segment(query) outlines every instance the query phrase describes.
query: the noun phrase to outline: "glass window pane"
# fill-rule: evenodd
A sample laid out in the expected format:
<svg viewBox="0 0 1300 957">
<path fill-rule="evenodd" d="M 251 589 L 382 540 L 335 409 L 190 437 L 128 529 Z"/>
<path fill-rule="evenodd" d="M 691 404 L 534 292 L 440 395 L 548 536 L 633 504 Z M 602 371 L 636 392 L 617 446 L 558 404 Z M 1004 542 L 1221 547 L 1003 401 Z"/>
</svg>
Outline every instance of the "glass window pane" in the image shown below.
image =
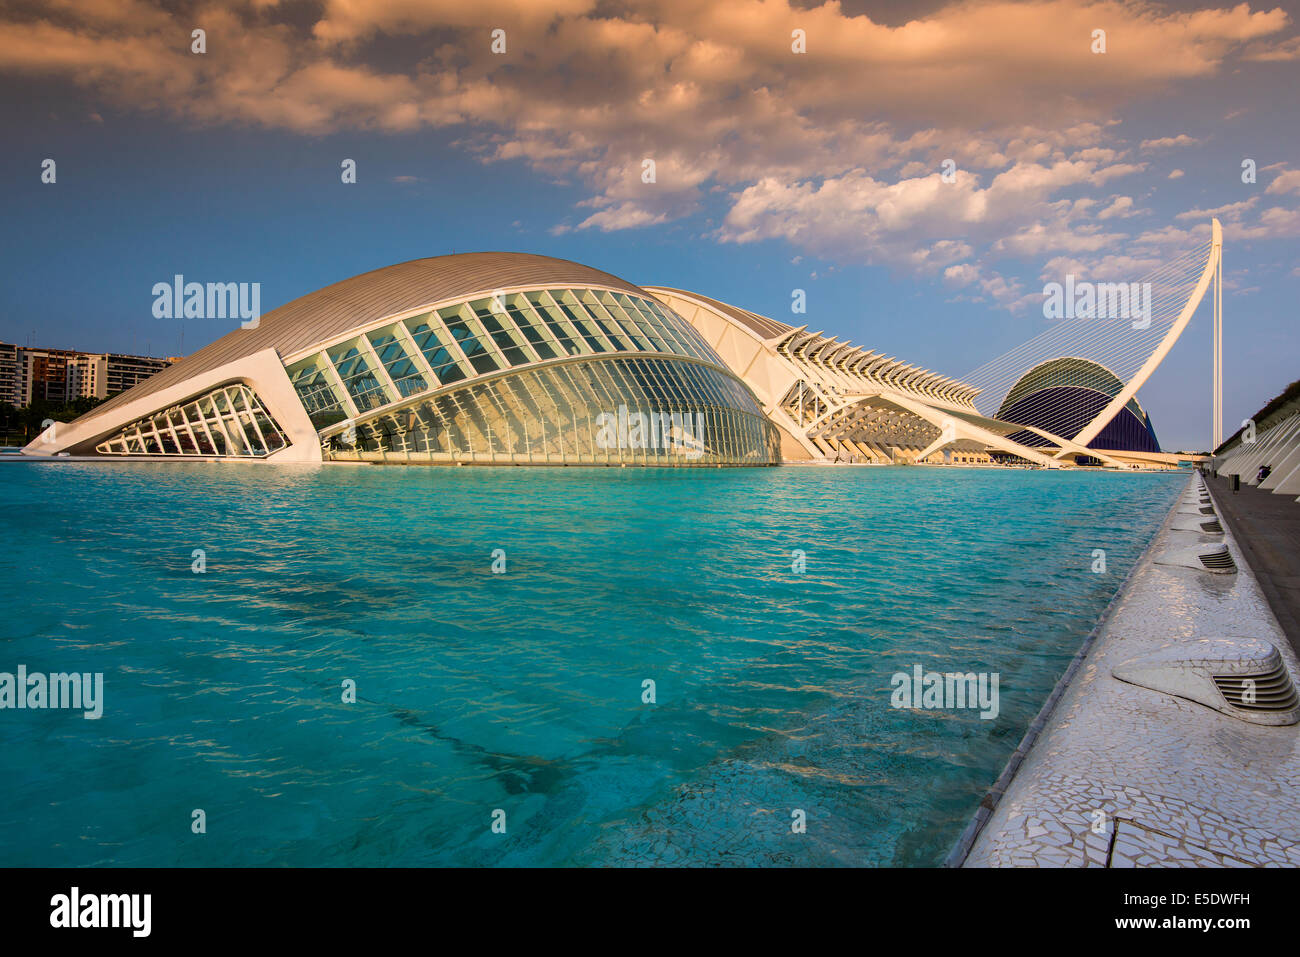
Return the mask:
<svg viewBox="0 0 1300 957">
<path fill-rule="evenodd" d="M 553 293 L 556 303 L 591 348 L 593 352 L 602 353 L 610 351 L 604 343 L 604 339 L 594 321 L 581 306 L 571 292 L 566 290 Z"/>
<path fill-rule="evenodd" d="M 522 298 L 516 295 L 507 304 L 507 312 L 516 326 L 527 339 L 540 359 L 544 360 L 556 357 L 555 347 L 548 341 L 541 322 L 530 310 L 525 311 L 526 303 Z"/>
<path fill-rule="evenodd" d="M 522 339 L 506 318 L 495 315 L 492 308 L 495 304 L 490 299 L 476 301 L 470 304 L 480 323 L 501 351 L 507 362 L 511 366 L 521 365 L 533 361 L 526 350 L 522 348 Z"/>
<path fill-rule="evenodd" d="M 409 355 L 403 342 L 398 336 L 394 327 L 370 332 L 368 337 L 375 352 L 388 374 L 401 397 L 406 397 L 428 389 L 429 385 L 424 375 Z"/>
<path fill-rule="evenodd" d="M 317 354 L 297 362 L 288 368 L 289 377 L 314 426 L 320 429 L 346 418 L 347 414 L 341 398 L 337 391 L 332 377 L 321 356 Z"/>
<path fill-rule="evenodd" d="M 651 343 L 655 351 L 670 353 L 677 351 L 669 345 L 669 341 L 659 327 L 657 321 L 651 319 L 649 312 L 643 312 L 637 308 L 632 298 L 621 294 L 615 298 L 627 319 L 635 323 L 640 331 Z"/>
<path fill-rule="evenodd" d="M 619 324 L 636 349 L 643 351 L 655 351 L 640 326 L 629 317 L 612 295 L 606 292 L 602 292 L 600 298 L 606 312 Z"/>
<path fill-rule="evenodd" d="M 581 299 L 584 308 L 593 317 L 616 350 L 621 351 L 629 351 L 632 347 L 631 342 L 621 328 L 608 314 L 591 290 L 584 290 Z"/>
<path fill-rule="evenodd" d="M 430 324 L 428 315 L 405 320 L 407 327 L 416 346 L 425 357 L 439 383 L 446 384 L 466 379 L 467 373 L 440 337 L 440 331 Z"/>
<path fill-rule="evenodd" d="M 696 355 L 691 349 L 684 346 L 681 341 L 683 335 L 679 327 L 670 321 L 657 310 L 652 309 L 649 302 L 638 297 L 630 297 L 633 304 L 641 314 L 663 337 L 668 347 L 668 351 L 680 355 L 692 356 Z"/>
<path fill-rule="evenodd" d="M 698 358 L 706 358 L 711 351 L 698 332 L 692 325 L 683 318 L 655 303 L 647 300 L 644 305 L 661 318 L 662 322 L 672 330 L 688 354 Z"/>
<path fill-rule="evenodd" d="M 527 293 L 526 297 L 538 315 L 569 355 L 587 354 L 593 351 L 546 292 L 541 291 L 533 293 Z"/>
<path fill-rule="evenodd" d="M 500 367 L 495 357 L 486 344 L 486 336 L 478 326 L 476 319 L 472 321 L 461 313 L 457 306 L 439 311 L 439 315 L 448 329 L 459 345 L 476 372 L 485 373 L 495 371 Z"/>
<path fill-rule="evenodd" d="M 364 411 L 378 407 L 392 400 L 386 394 L 379 378 L 371 366 L 369 359 L 360 347 L 359 339 L 343 343 L 328 350 L 329 357 L 333 363 L 344 386 L 352 397 L 358 411 Z"/>
</svg>

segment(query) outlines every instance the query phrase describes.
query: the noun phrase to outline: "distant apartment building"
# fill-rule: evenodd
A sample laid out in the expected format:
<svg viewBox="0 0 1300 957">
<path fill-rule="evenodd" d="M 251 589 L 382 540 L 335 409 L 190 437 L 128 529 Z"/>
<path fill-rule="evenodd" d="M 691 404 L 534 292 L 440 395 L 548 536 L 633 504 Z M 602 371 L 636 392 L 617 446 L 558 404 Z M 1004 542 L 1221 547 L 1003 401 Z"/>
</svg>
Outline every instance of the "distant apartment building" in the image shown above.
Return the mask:
<svg viewBox="0 0 1300 957">
<path fill-rule="evenodd" d="M 18 349 L 16 345 L 0 342 L 0 404 L 18 405 Z"/>
<path fill-rule="evenodd" d="M 104 398 L 130 388 L 177 361 L 177 357 L 160 358 L 108 353 L 89 353 L 67 350 L 36 348 L 0 342 L 0 402 L 23 407 L 40 400 L 59 403 L 85 397 Z"/>
</svg>

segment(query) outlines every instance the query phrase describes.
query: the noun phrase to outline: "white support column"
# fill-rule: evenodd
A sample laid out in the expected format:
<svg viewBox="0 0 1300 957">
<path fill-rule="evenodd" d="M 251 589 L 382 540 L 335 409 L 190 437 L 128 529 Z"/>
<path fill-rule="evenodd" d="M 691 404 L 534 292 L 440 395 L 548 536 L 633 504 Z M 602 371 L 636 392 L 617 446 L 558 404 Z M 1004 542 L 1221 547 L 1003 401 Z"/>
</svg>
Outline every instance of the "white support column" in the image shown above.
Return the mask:
<svg viewBox="0 0 1300 957">
<path fill-rule="evenodd" d="M 1221 240 L 1216 249 L 1216 265 L 1213 322 L 1213 352 L 1212 449 L 1217 449 L 1223 440 L 1222 377 L 1222 247 Z"/>
</svg>

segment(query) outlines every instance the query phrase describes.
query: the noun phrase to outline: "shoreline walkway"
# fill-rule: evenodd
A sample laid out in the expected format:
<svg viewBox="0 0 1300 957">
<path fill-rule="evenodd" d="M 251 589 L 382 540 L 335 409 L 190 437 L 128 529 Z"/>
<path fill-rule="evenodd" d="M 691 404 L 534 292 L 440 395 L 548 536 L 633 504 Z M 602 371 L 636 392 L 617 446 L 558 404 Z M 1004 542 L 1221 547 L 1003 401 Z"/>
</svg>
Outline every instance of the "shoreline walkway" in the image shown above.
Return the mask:
<svg viewBox="0 0 1300 957">
<path fill-rule="evenodd" d="M 1212 476 L 1207 473 L 1206 478 L 1220 512 L 1246 558 L 1293 650 L 1300 656 L 1300 504 L 1291 495 L 1278 495 L 1243 482 L 1238 493 L 1232 493 L 1229 478 Z"/>
<path fill-rule="evenodd" d="M 1222 538 L 1195 530 L 1204 516 L 1189 513 L 1187 497 L 1198 485 L 1193 476 L 1086 646 L 1035 738 L 1022 745 L 1024 759 L 990 791 L 969 831 L 948 861 L 962 866 L 1205 867 L 1300 866 L 1300 725 L 1259 726 L 1180 697 L 1121 681 L 1110 673 L 1113 666 L 1157 651 L 1195 652 L 1198 640 L 1228 636 L 1263 639 L 1274 644 L 1294 680 L 1300 665 L 1228 525 Z M 1201 568 L 1168 563 L 1181 551 L 1225 541 L 1239 568 L 1238 574 L 1212 574 Z M 1217 505 L 1225 495 L 1217 485 L 1212 490 Z"/>
</svg>

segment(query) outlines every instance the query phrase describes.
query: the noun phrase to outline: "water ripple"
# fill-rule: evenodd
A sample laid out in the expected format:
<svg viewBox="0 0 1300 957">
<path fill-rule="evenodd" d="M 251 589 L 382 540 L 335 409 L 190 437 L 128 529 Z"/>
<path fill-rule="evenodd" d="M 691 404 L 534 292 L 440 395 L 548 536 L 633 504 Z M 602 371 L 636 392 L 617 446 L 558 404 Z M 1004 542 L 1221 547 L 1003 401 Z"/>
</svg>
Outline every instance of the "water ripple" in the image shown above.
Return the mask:
<svg viewBox="0 0 1300 957">
<path fill-rule="evenodd" d="M 707 864 L 795 865 L 934 864 L 943 856 L 1181 487 L 1181 476 L 907 468 L 675 471 L 548 469 L 218 468 L 10 464 L 0 494 L 8 540 L 24 542 L 23 559 L 5 555 L 0 671 L 104 671 L 106 713 L 98 722 L 60 711 L 3 711 L 0 863 L 11 865 L 280 865 Z M 999 716 L 890 708 L 890 675 L 913 668 L 999 673 Z M 190 833 L 191 810 L 207 811 L 209 835 Z M 1106 549 L 1107 573 L 1091 573 L 1092 549 Z M 791 833 L 792 809 L 808 814 L 807 834 Z M 491 833 L 491 813 L 507 811 L 507 835 Z M 492 551 L 506 551 L 507 574 L 492 574 Z M 357 702 L 342 703 L 343 680 L 356 681 Z M 644 680 L 655 681 L 656 703 L 642 703 Z M 194 549 L 206 552 L 206 572 L 192 572 Z"/>
</svg>

